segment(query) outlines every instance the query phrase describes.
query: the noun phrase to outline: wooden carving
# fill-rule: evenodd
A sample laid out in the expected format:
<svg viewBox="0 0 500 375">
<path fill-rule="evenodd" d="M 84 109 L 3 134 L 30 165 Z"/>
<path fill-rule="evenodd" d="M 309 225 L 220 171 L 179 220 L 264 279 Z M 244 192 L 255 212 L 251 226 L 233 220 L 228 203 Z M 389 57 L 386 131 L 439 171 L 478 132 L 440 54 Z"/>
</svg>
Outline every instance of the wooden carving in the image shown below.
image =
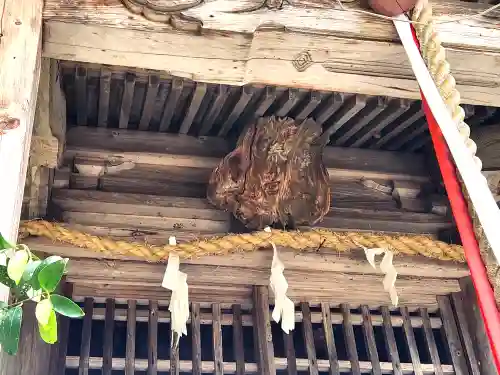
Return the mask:
<svg viewBox="0 0 500 375">
<path fill-rule="evenodd" d="M 297 225 L 313 225 L 323 218 L 328 212 L 330 205 L 329 177 L 322 160 L 323 144 L 318 143 L 322 128 L 309 118 L 300 124 L 289 118 L 282 119 L 272 117 L 260 119 L 248 128 L 240 137 L 236 149 L 226 156 L 212 173 L 208 189 L 208 200 L 217 207 L 229 211 L 250 229 L 259 229 L 276 222 L 289 227 Z"/>
<path fill-rule="evenodd" d="M 198 33 L 200 32 L 203 25 L 202 20 L 184 15 L 182 12 L 190 9 L 202 4 L 205 0 L 121 0 L 122 2 L 132 13 L 141 15 L 150 20 L 169 24 L 176 29 Z"/>
</svg>

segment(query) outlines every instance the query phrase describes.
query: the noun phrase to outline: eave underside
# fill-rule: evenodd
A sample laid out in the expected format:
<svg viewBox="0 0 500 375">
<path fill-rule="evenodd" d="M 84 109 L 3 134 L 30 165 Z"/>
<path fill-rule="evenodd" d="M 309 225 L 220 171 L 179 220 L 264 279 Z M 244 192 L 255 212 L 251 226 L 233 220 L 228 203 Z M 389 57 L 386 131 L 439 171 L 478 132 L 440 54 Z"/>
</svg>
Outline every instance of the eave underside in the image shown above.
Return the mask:
<svg viewBox="0 0 500 375">
<path fill-rule="evenodd" d="M 190 27 L 189 23 L 173 25 L 150 21 L 126 9 L 119 0 L 106 1 L 88 0 L 69 5 L 64 0 L 50 0 L 45 3 L 44 18 L 44 56 L 59 59 L 162 70 L 174 75 L 197 81 L 235 85 L 260 84 L 418 99 L 419 92 L 404 51 L 398 40 L 391 22 L 351 11 L 346 11 L 321 1 L 297 1 L 277 9 L 264 8 L 248 13 L 228 13 L 227 10 L 245 8 L 250 2 L 241 0 L 230 2 L 220 0 L 204 3 L 182 14 L 195 20 L 195 32 L 178 30 Z M 462 20 L 450 23 L 451 19 L 485 10 L 489 5 L 458 1 L 437 1 L 434 5 L 437 26 L 443 42 L 448 48 L 448 57 L 464 103 L 500 106 L 500 76 L 496 68 L 500 57 L 498 13 L 490 13 L 488 18 Z M 359 4 L 353 3 L 351 9 L 359 9 Z"/>
</svg>

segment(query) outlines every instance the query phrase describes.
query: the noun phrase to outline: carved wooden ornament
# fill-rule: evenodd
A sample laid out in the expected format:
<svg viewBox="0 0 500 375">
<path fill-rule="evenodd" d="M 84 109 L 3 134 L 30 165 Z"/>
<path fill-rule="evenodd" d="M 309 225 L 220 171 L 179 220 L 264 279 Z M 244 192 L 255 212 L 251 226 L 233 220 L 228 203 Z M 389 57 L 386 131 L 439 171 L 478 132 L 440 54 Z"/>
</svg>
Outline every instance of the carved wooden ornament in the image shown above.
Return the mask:
<svg viewBox="0 0 500 375">
<path fill-rule="evenodd" d="M 202 25 L 202 21 L 196 18 L 186 16 L 182 12 L 190 9 L 202 4 L 205 0 L 121 0 L 122 2 L 132 13 L 141 15 L 152 21 L 166 23 L 177 29 L 185 31 L 200 32 Z"/>
<path fill-rule="evenodd" d="M 250 229 L 261 229 L 274 223 L 280 223 L 285 226 L 312 225 L 321 220 L 328 212 L 330 205 L 329 177 L 322 160 L 323 145 L 317 143 L 321 132 L 321 127 L 309 119 L 300 124 L 289 118 L 282 119 L 272 117 L 260 119 L 246 130 L 240 137 L 236 149 L 226 156 L 212 174 L 209 182 L 208 193 L 208 200 L 217 207 L 229 211 Z"/>
</svg>

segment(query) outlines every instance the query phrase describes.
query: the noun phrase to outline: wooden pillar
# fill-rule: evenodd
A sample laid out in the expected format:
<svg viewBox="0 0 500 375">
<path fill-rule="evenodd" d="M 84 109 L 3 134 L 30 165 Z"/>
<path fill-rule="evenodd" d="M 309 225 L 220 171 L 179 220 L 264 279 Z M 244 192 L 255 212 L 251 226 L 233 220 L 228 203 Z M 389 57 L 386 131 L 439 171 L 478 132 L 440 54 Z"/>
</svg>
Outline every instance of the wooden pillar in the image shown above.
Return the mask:
<svg viewBox="0 0 500 375">
<path fill-rule="evenodd" d="M 259 368 L 259 373 L 266 375 L 276 375 L 276 370 L 274 360 L 274 350 L 272 338 L 269 305 L 269 292 L 267 286 L 253 286 L 254 315 L 254 331 L 256 343 L 256 358 Z"/>
<path fill-rule="evenodd" d="M 0 197 L 0 231 L 9 241 L 16 242 L 19 223 L 34 119 L 41 60 L 41 37 L 43 0 L 5 0 L 1 8 L 2 18 L 0 40 L 0 129 L 6 132 L 0 136 L 0 175 L 2 179 L 2 193 Z M 51 358 L 46 351 L 51 348 L 39 342 L 38 330 L 32 314 L 27 306 L 25 320 L 22 327 L 21 349 L 16 357 L 11 357 L 5 354 L 0 354 L 0 374 L 12 375 L 19 374 L 47 374 L 50 369 L 44 368 L 43 359 Z M 8 289 L 3 287 L 0 291 L 0 300 L 7 301 L 9 293 Z"/>
<path fill-rule="evenodd" d="M 32 138 L 24 201 L 26 205 L 26 210 L 28 218 L 37 218 L 45 216 L 50 191 L 51 169 L 57 168 L 62 158 L 63 148 L 65 142 L 66 126 L 66 103 L 61 84 L 58 62 L 44 57 L 41 62 L 41 68 Z"/>
<path fill-rule="evenodd" d="M 479 307 L 475 290 L 472 281 L 470 277 L 466 277 L 461 280 L 460 281 L 464 303 L 463 304 L 463 308 L 465 315 L 465 320 L 467 321 L 468 331 L 470 333 L 472 344 L 480 371 L 481 375 L 498 375 L 494 360 Z"/>
</svg>

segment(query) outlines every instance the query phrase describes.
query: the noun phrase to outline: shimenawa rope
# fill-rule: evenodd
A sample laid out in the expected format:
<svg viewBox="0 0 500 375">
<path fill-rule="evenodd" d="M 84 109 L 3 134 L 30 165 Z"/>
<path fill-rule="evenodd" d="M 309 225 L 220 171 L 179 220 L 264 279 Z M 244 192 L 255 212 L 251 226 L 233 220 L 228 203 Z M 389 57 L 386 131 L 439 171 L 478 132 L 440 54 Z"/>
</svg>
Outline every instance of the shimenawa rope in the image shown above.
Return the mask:
<svg viewBox="0 0 500 375">
<path fill-rule="evenodd" d="M 286 231 L 274 230 L 270 233 L 263 231 L 240 234 L 233 234 L 171 245 L 156 246 L 148 244 L 122 241 L 104 237 L 100 237 L 65 227 L 64 225 L 41 220 L 34 220 L 21 223 L 19 235 L 20 239 L 30 236 L 42 236 L 52 240 L 62 242 L 111 256 L 122 255 L 141 257 L 149 261 L 159 262 L 167 259 L 170 252 L 175 252 L 180 258 L 193 258 L 210 255 L 223 255 L 238 252 L 252 252 L 264 247 L 271 247 L 271 240 L 278 246 L 290 248 L 297 251 L 326 249 L 336 252 L 346 252 L 363 246 L 367 248 L 386 248 L 394 253 L 414 256 L 419 255 L 441 260 L 453 260 L 459 262 L 465 262 L 462 246 L 447 244 L 424 235 L 395 235 L 353 232 L 335 232 L 318 229 L 303 231 Z"/>
<path fill-rule="evenodd" d="M 426 0 L 421 0 L 415 7 L 412 13 L 412 19 L 418 40 L 420 41 L 422 56 L 445 102 L 467 147 L 471 153 L 479 170 L 482 170 L 482 164 L 480 159 L 475 155 L 477 151 L 477 147 L 475 143 L 470 137 L 470 128 L 465 122 L 465 113 L 463 109 L 460 105 L 460 95 L 456 87 L 456 82 L 450 71 L 450 65 L 446 58 L 446 53 L 445 49 L 442 45 L 435 27 L 431 4 Z M 500 268 L 493 254 L 470 200 L 464 182 L 460 179 L 460 183 L 469 208 L 473 223 L 476 237 L 481 251 L 481 255 L 487 271 L 488 277 L 494 289 L 496 301 L 500 306 Z"/>
</svg>

